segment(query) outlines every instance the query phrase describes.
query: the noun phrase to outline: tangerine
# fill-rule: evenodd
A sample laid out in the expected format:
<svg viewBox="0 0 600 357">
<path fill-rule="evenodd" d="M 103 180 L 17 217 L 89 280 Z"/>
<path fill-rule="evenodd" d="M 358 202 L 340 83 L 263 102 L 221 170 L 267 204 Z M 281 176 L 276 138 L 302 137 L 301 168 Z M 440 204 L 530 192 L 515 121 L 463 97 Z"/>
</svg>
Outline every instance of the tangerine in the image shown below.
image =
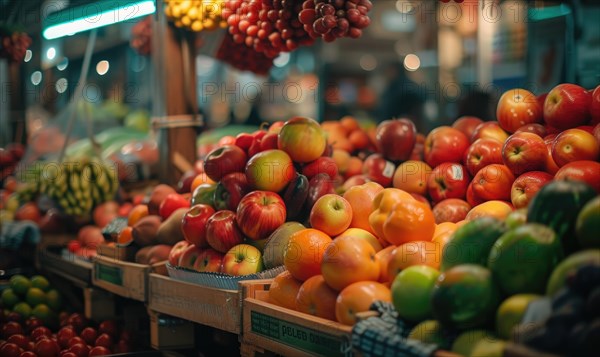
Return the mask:
<svg viewBox="0 0 600 357">
<path fill-rule="evenodd" d="M 294 278 L 304 281 L 311 277 L 321 273 L 321 264 L 325 251 L 332 241 L 331 237 L 323 232 L 316 229 L 308 228 L 296 232 L 291 235 L 284 253 L 284 265 Z"/>
</svg>

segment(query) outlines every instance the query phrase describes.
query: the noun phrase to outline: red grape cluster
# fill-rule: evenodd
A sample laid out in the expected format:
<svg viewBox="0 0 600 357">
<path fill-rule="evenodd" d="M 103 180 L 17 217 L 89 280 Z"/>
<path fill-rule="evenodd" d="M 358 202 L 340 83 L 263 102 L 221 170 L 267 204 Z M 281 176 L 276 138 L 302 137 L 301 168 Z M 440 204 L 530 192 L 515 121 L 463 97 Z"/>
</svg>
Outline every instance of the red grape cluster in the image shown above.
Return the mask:
<svg viewBox="0 0 600 357">
<path fill-rule="evenodd" d="M 9 60 L 14 62 L 18 62 L 23 61 L 27 50 L 31 44 L 32 40 L 26 33 L 22 32 L 14 32 L 9 34 L 0 34 L 1 41 L 0 42 L 0 57 L 5 58 Z"/>
<path fill-rule="evenodd" d="M 305 30 L 297 15 L 302 9 L 303 0 L 228 0 L 222 12 L 223 17 L 227 19 L 229 27 L 229 33 L 233 36 L 233 40 L 239 44 L 244 44 L 258 52 L 264 53 L 268 58 L 275 58 L 279 53 L 292 51 L 301 45 L 311 45 L 314 40 Z"/>
<path fill-rule="evenodd" d="M 273 65 L 273 59 L 266 56 L 264 53 L 255 51 L 253 48 L 248 47 L 243 43 L 236 43 L 231 35 L 226 34 L 216 54 L 216 58 L 231 65 L 231 66 L 240 70 L 247 70 L 265 76 Z"/>
<path fill-rule="evenodd" d="M 370 19 L 367 14 L 373 6 L 370 0 L 305 0 L 302 6 L 302 10 L 299 14 L 298 18 L 312 38 L 316 38 L 320 37 L 327 42 L 331 42 L 338 38 L 346 37 L 357 38 L 362 35 L 362 30 L 370 25 Z"/>
<path fill-rule="evenodd" d="M 131 47 L 137 52 L 141 55 L 149 56 L 151 52 L 152 28 L 152 17 L 153 16 L 149 15 L 134 25 L 132 29 L 132 34 L 130 42 Z"/>
</svg>

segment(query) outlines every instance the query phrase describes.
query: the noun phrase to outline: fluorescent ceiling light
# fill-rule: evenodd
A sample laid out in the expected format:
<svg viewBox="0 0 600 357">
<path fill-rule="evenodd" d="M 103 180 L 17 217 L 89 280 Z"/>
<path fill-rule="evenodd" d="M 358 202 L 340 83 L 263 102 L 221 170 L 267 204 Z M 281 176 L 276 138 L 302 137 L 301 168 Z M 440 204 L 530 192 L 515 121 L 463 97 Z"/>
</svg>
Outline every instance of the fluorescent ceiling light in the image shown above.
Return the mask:
<svg viewBox="0 0 600 357">
<path fill-rule="evenodd" d="M 46 28 L 43 32 L 43 37 L 48 40 L 56 39 L 62 37 L 117 23 L 152 14 L 156 11 L 154 0 L 144 0 L 131 3 L 107 10 L 92 14 L 69 21 L 51 25 Z M 136 10 L 132 11 L 133 6 Z"/>
</svg>

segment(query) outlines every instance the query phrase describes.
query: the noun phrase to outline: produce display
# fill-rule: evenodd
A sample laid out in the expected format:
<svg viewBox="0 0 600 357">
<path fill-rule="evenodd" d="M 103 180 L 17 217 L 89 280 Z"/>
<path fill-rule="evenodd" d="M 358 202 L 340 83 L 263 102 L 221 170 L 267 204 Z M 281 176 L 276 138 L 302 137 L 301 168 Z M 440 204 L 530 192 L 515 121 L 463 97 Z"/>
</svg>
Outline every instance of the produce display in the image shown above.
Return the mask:
<svg viewBox="0 0 600 357">
<path fill-rule="evenodd" d="M 225 0 L 166 0 L 164 10 L 168 19 L 173 22 L 176 27 L 188 29 L 195 32 L 210 31 L 220 28 L 223 28 L 227 26 L 226 17 L 221 14 L 224 7 Z"/>
</svg>

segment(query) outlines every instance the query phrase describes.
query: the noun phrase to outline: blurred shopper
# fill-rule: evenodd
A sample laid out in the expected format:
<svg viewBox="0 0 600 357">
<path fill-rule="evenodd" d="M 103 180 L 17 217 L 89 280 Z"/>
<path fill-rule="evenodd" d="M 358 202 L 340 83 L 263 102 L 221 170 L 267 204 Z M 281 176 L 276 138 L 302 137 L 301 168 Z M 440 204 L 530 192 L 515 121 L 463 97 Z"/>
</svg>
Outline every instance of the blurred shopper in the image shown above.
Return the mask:
<svg viewBox="0 0 600 357">
<path fill-rule="evenodd" d="M 386 70 L 385 76 L 390 79 L 386 89 L 382 95 L 379 110 L 378 121 L 388 120 L 386 119 L 405 117 L 410 118 L 418 126 L 424 118 L 424 104 L 426 100 L 425 91 L 420 88 L 418 84 L 411 80 L 408 76 L 402 64 L 399 63 L 388 66 Z"/>
</svg>

